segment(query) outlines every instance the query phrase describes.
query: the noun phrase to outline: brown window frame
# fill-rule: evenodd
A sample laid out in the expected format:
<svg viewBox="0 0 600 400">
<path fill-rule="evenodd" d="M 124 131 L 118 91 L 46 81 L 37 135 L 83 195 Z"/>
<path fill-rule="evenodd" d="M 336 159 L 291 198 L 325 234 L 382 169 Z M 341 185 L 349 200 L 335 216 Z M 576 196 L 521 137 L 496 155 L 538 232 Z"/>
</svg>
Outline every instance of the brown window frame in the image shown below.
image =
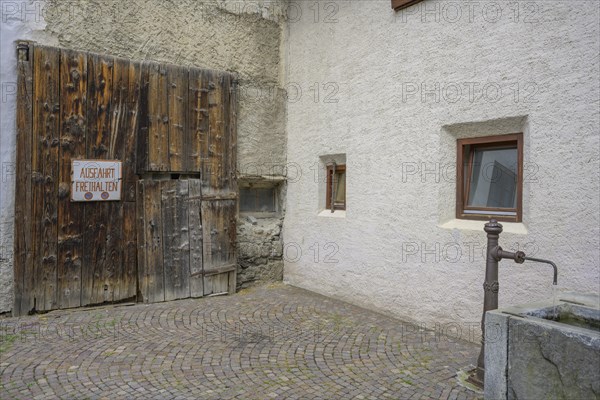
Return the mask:
<svg viewBox="0 0 600 400">
<path fill-rule="evenodd" d="M 522 222 L 523 173 L 523 133 L 512 134 L 460 139 L 457 140 L 457 173 L 456 216 L 457 219 L 482 220 L 488 220 L 492 218 L 500 221 L 513 222 Z M 470 187 L 470 178 L 472 174 L 474 150 L 479 149 L 491 148 L 495 149 L 508 148 L 512 148 L 516 146 L 517 152 L 517 180 L 516 195 L 517 197 L 516 208 L 471 207 L 467 206 Z M 464 168 L 465 146 L 471 146 L 468 154 L 469 160 L 466 173 L 467 179 L 465 184 Z M 489 212 L 511 212 L 516 215 L 506 215 L 491 213 Z M 481 214 L 465 213 L 465 211 L 481 211 Z"/>
<path fill-rule="evenodd" d="M 401 10 L 401 9 L 409 7 L 413 5 L 422 1 L 424 0 L 392 0 L 391 5 L 394 10 L 397 11 Z"/>
<path fill-rule="evenodd" d="M 326 194 L 326 208 L 331 210 L 332 194 L 332 181 L 334 174 L 334 169 L 336 173 L 346 172 L 346 165 L 341 165 L 331 164 L 327 165 Z M 346 210 L 346 196 L 344 196 L 344 205 L 334 205 L 334 210 Z"/>
</svg>

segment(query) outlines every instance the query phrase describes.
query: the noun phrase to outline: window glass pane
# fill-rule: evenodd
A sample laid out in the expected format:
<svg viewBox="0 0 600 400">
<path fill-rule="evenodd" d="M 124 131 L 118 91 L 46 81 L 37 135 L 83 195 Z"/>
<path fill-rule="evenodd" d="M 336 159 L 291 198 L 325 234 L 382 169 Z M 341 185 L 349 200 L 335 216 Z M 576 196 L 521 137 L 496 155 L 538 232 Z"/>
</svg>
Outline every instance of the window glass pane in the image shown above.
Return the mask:
<svg viewBox="0 0 600 400">
<path fill-rule="evenodd" d="M 253 196 L 252 190 L 248 188 L 240 188 L 240 211 L 254 211 L 255 209 L 255 205 L 256 201 L 255 196 Z"/>
<path fill-rule="evenodd" d="M 335 196 L 334 205 L 345 205 L 346 189 L 346 176 L 345 172 L 337 172 L 335 175 Z"/>
<path fill-rule="evenodd" d="M 517 149 L 515 148 L 495 149 L 475 149 L 474 153 L 471 179 L 467 205 L 475 207 L 508 208 L 516 208 L 517 196 Z"/>
<path fill-rule="evenodd" d="M 275 188 L 240 188 L 240 212 L 276 212 L 275 192 Z"/>
<path fill-rule="evenodd" d="M 257 189 L 258 193 L 258 203 L 257 205 L 258 211 L 265 212 L 275 212 L 275 196 L 273 188 L 268 188 L 264 189 Z"/>
</svg>

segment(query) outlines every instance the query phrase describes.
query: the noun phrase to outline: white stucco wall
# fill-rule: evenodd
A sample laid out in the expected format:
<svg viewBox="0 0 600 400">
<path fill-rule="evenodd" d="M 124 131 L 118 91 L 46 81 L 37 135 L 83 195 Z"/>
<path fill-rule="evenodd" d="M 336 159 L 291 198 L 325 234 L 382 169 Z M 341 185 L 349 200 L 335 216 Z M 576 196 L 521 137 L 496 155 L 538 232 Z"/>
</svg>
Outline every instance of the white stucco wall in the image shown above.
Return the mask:
<svg viewBox="0 0 600 400">
<path fill-rule="evenodd" d="M 458 330 L 464 339 L 477 341 L 482 307 L 485 260 L 483 222 L 454 221 L 456 138 L 524 132 L 525 175 L 522 224 L 504 223 L 501 246 L 556 261 L 559 268 L 559 290 L 598 291 L 600 286 L 599 193 L 599 3 L 595 1 L 473 2 L 424 1 L 399 13 L 392 11 L 389 0 L 320 3 L 320 18 L 303 2 L 304 19 L 290 20 L 287 53 L 288 86 L 302 87 L 303 96 L 288 103 L 287 134 L 288 161 L 303 172 L 289 179 L 284 235 L 286 259 L 284 281 L 433 328 Z M 500 262 L 500 305 L 508 305 L 552 297 L 552 269 L 545 264 Z M 347 210 L 343 218 L 320 216 L 319 181 L 314 177 L 321 155 L 345 154 L 347 161 Z M 317 99 L 315 83 L 321 90 Z"/>
<path fill-rule="evenodd" d="M 0 196 L 0 313 L 8 311 L 12 308 L 13 284 L 13 273 L 12 269 L 13 253 L 15 174 L 16 170 L 15 155 L 16 119 L 15 119 L 17 83 L 16 52 L 15 46 L 17 40 L 33 40 L 53 44 L 57 43 L 52 37 L 44 32 L 45 26 L 44 14 L 45 2 L 41 1 L 0 1 L 0 79 L 1 87 L 0 126 L 0 160 L 2 168 L 1 173 Z"/>
</svg>

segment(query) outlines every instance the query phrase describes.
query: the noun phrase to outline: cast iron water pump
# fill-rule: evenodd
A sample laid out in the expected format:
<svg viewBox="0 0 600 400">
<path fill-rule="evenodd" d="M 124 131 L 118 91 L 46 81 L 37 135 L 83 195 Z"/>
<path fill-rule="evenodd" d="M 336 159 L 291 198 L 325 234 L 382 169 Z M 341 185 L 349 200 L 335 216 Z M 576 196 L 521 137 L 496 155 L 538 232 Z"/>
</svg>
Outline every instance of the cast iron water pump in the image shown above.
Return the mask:
<svg viewBox="0 0 600 400">
<path fill-rule="evenodd" d="M 491 219 L 488 223 L 486 223 L 484 229 L 487 234 L 487 250 L 485 280 L 483 285 L 484 289 L 484 301 L 482 318 L 481 323 L 482 334 L 481 345 L 481 350 L 477 361 L 476 380 L 482 384 L 484 381 L 484 358 L 485 336 L 485 312 L 498 309 L 498 293 L 499 289 L 498 276 L 498 262 L 503 259 L 511 259 L 518 263 L 522 263 L 526 260 L 551 264 L 554 270 L 553 281 L 553 285 L 557 285 L 557 266 L 552 261 L 530 257 L 527 257 L 523 251 L 511 252 L 503 250 L 498 243 L 499 235 L 503 229 L 502 225 L 495 219 Z"/>
</svg>

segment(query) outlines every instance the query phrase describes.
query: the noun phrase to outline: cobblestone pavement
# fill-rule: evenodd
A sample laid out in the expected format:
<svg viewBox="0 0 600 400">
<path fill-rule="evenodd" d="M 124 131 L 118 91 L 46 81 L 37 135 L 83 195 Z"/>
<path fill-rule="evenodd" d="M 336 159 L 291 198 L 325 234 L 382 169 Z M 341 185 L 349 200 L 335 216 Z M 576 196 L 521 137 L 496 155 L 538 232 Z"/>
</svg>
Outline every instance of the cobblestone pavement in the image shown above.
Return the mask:
<svg viewBox="0 0 600 400">
<path fill-rule="evenodd" d="M 0 319 L 0 399 L 33 399 L 131 399 L 279 399 L 295 398 L 308 399 L 420 399 L 425 398 L 470 399 L 482 396 L 459 385 L 456 372 L 474 362 L 479 348 L 474 344 L 418 329 L 412 325 L 306 291 L 280 284 L 243 291 L 233 296 L 192 299 L 149 305 L 143 304 L 57 311 L 35 316 Z"/>
</svg>

